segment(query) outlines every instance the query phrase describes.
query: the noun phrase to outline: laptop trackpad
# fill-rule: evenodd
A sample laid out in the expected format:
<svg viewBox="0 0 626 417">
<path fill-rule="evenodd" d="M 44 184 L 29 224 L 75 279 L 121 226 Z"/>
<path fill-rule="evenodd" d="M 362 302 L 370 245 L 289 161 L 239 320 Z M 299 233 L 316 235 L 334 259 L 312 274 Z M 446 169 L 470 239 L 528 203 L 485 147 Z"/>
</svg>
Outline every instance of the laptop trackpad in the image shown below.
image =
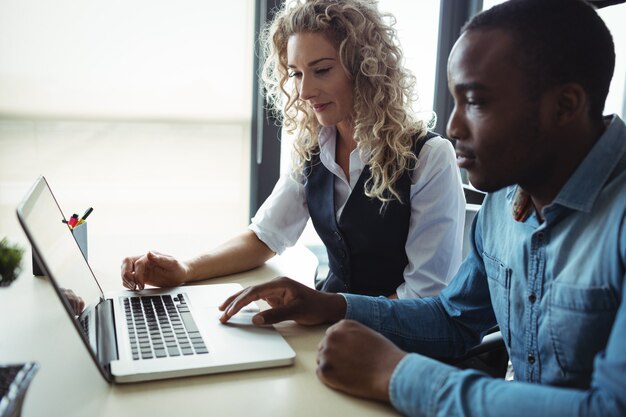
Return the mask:
<svg viewBox="0 0 626 417">
<path fill-rule="evenodd" d="M 253 317 L 261 311 L 257 306 L 253 304 L 245 307 L 236 314 L 230 318 L 226 325 L 245 326 L 255 326 L 252 322 Z M 221 317 L 221 311 L 219 315 Z"/>
</svg>

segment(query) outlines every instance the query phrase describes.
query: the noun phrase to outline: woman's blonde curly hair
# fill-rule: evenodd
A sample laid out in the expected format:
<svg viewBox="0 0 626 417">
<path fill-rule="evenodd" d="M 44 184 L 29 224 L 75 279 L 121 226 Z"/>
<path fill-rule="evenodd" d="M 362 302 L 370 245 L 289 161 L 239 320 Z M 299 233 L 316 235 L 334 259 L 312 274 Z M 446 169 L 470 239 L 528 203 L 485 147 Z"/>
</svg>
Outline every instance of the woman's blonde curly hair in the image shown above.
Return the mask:
<svg viewBox="0 0 626 417">
<path fill-rule="evenodd" d="M 415 136 L 421 137 L 427 132 L 423 122 L 413 118 L 411 106 L 415 77 L 403 67 L 403 56 L 398 44 L 393 17 L 379 13 L 375 0 L 295 0 L 286 2 L 275 14 L 272 22 L 263 29 L 260 40 L 264 59 L 262 78 L 269 106 L 290 134 L 295 134 L 294 151 L 294 173 L 303 174 L 305 165 L 319 152 L 318 134 L 321 127 L 312 110 L 298 95 L 293 83 L 289 83 L 287 60 L 287 44 L 290 37 L 298 33 L 321 33 L 338 49 L 342 67 L 352 82 L 354 106 L 351 117 L 354 129 L 354 138 L 362 155 L 370 155 L 368 162 L 371 174 L 365 185 L 365 192 L 368 197 L 378 199 L 385 204 L 395 198 L 402 201 L 394 185 L 399 178 L 414 165 L 416 157 L 412 151 Z"/>
</svg>

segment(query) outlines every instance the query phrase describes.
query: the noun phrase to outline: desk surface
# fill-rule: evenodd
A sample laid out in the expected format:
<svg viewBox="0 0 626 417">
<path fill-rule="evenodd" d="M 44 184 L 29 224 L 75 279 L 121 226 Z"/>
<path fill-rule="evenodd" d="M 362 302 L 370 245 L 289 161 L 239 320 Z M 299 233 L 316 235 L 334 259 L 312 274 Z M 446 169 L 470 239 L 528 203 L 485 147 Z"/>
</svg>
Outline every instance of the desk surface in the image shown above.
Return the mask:
<svg viewBox="0 0 626 417">
<path fill-rule="evenodd" d="M 326 326 L 304 327 L 288 322 L 275 326 L 297 353 L 294 366 L 156 381 L 125 385 L 109 385 L 104 381 L 72 326 L 47 278 L 34 278 L 26 261 L 25 272 L 8 288 L 0 290 L 0 363 L 36 361 L 42 366 L 34 379 L 25 400 L 23 416 L 157 416 L 166 415 L 185 416 L 189 415 L 262 416 L 342 416 L 397 415 L 389 405 L 358 399 L 335 391 L 322 384 L 315 375 L 317 346 L 324 334 Z M 268 280 L 276 276 L 286 275 L 312 286 L 317 261 L 309 251 L 302 247 L 294 247 L 257 270 L 209 281 L 207 283 L 237 282 L 245 286 Z M 119 285 L 119 258 L 115 255 L 115 267 L 111 267 L 112 258 L 102 257 L 93 261 L 92 266 L 97 276 L 104 282 L 105 291 Z M 90 254 L 99 252 L 90 250 Z"/>
</svg>

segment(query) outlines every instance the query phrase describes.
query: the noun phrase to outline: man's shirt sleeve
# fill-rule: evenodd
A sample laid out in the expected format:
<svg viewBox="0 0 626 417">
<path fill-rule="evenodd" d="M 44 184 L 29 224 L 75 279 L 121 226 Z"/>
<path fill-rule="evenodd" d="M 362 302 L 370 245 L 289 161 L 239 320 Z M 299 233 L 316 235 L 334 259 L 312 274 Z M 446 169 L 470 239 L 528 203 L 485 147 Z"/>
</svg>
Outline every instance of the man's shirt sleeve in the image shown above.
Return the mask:
<svg viewBox="0 0 626 417">
<path fill-rule="evenodd" d="M 371 297 L 349 294 L 344 294 L 347 304 L 346 318 L 358 321 L 383 334 L 404 350 L 424 354 L 431 357 L 456 357 L 462 355 L 469 349 L 479 343 L 485 331 L 493 327 L 496 323 L 482 260 L 478 255 L 479 251 L 474 244 L 471 252 L 461 266 L 455 278 L 437 297 L 391 300 L 384 297 Z M 479 228 L 475 226 L 477 238 L 479 242 Z"/>
</svg>

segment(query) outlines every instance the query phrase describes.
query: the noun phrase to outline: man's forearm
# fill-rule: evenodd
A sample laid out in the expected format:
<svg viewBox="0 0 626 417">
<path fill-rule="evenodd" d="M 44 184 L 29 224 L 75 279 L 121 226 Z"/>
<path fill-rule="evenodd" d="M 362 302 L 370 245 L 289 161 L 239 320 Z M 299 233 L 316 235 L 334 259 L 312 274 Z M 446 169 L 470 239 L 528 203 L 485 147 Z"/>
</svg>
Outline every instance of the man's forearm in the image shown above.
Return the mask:
<svg viewBox="0 0 626 417">
<path fill-rule="evenodd" d="M 615 401 L 615 393 L 601 386 L 594 386 L 593 390 L 580 390 L 496 379 L 474 370 L 461 370 L 417 354 L 411 354 L 402 359 L 394 371 L 391 379 L 389 392 L 392 405 L 404 414 L 410 416 L 448 416 L 452 415 L 484 417 L 491 416 L 524 417 L 563 417 L 581 415 L 592 417 L 599 416 L 623 416 L 624 410 L 619 408 L 619 401 Z"/>
</svg>

